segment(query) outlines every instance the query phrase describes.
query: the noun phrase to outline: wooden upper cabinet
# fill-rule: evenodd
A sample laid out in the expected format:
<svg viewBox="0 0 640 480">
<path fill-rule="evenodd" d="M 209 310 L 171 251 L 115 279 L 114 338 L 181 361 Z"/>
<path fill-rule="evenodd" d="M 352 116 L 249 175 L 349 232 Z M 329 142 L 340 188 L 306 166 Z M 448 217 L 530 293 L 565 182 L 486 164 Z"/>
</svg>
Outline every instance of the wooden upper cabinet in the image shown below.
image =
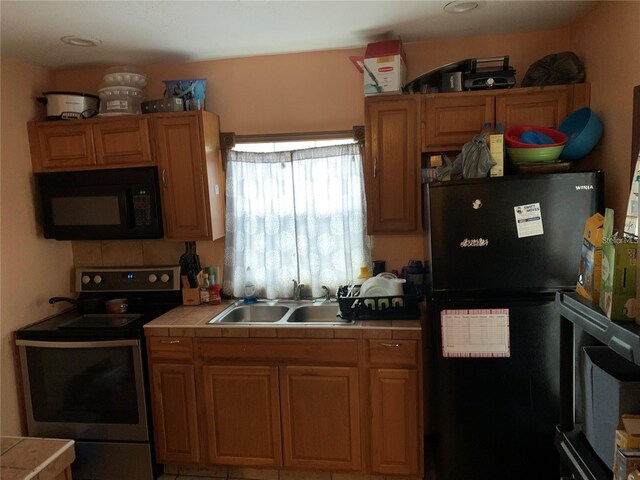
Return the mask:
<svg viewBox="0 0 640 480">
<path fill-rule="evenodd" d="M 280 367 L 284 466 L 300 469 L 361 470 L 361 447 L 358 372 L 357 367 L 292 366 Z"/>
<path fill-rule="evenodd" d="M 282 465 L 278 382 L 277 367 L 265 366 L 207 366 L 203 366 L 204 404 L 206 415 L 206 426 L 207 462 L 214 464 L 261 466 L 270 466 L 274 467 Z"/>
<path fill-rule="evenodd" d="M 33 169 L 34 172 L 78 169 L 82 167 L 94 167 L 96 163 L 95 150 L 91 125 L 80 121 L 73 121 L 69 123 L 63 122 L 29 122 L 28 127 Z"/>
<path fill-rule="evenodd" d="M 590 87 L 588 83 L 579 84 L 493 90 L 485 91 L 430 94 L 423 96 L 422 115 L 423 119 L 421 149 L 426 152 L 458 151 L 466 143 L 482 131 L 484 123 L 502 124 L 505 130 L 510 126 L 521 125 L 538 125 L 556 128 L 574 110 L 589 105 Z"/>
<path fill-rule="evenodd" d="M 424 97 L 423 111 L 424 127 L 422 139 L 422 151 L 455 149 L 467 142 L 481 131 L 485 122 L 494 123 L 494 100 L 492 95 L 482 94 L 471 96 L 462 96 L 458 94 L 435 94 Z"/>
<path fill-rule="evenodd" d="M 404 234 L 417 232 L 420 228 L 420 184 L 419 95 L 365 99 L 365 158 L 364 167 L 368 217 L 367 228 L 369 234 L 399 233 Z"/>
<path fill-rule="evenodd" d="M 153 127 L 156 146 L 157 160 L 160 171 L 163 213 L 166 239 L 175 240 L 214 240 L 225 235 L 224 210 L 224 178 L 219 141 L 219 121 L 216 115 L 206 112 L 185 112 L 177 114 L 157 114 L 153 116 Z"/>
<path fill-rule="evenodd" d="M 154 164 L 151 152 L 149 125 L 149 118 L 134 117 L 121 119 L 114 121 L 93 124 L 93 132 L 96 151 L 96 160 L 98 165 L 106 165 L 115 166 L 133 164 L 137 166 L 150 165 Z"/>
<path fill-rule="evenodd" d="M 80 170 L 108 168 L 148 166 L 155 164 L 152 153 L 149 124 L 149 118 L 140 116 L 117 117 L 61 121 L 29 122 L 28 126 L 33 172 Z"/>
<path fill-rule="evenodd" d="M 538 125 L 555 129 L 568 114 L 567 108 L 568 102 L 566 89 L 553 89 L 538 91 L 527 90 L 526 92 L 511 91 L 495 97 L 496 109 L 496 123 L 502 123 L 505 129 L 511 126 L 520 125 Z"/>
</svg>

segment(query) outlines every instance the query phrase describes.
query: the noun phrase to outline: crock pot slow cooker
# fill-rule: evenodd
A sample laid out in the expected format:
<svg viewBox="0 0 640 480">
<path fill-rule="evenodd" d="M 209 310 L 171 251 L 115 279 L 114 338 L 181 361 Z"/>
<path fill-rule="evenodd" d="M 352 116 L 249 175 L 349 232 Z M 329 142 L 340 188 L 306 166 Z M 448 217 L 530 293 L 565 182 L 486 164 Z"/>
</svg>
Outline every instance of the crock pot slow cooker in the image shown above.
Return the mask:
<svg viewBox="0 0 640 480">
<path fill-rule="evenodd" d="M 37 100 L 47 106 L 47 120 L 69 119 L 90 118 L 98 114 L 99 98 L 97 95 L 75 92 L 53 91 L 48 92 L 43 92 L 44 97 L 38 97 Z"/>
</svg>

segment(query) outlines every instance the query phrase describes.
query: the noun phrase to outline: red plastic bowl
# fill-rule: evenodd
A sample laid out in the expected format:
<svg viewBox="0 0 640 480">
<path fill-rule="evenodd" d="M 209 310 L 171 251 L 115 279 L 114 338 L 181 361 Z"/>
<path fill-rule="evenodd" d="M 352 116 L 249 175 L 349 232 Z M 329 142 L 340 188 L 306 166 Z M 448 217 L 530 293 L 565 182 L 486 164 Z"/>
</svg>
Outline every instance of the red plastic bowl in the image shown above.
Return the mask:
<svg viewBox="0 0 640 480">
<path fill-rule="evenodd" d="M 541 126 L 527 125 L 519 125 L 517 126 L 509 127 L 506 131 L 504 135 L 505 142 L 509 148 L 534 148 L 547 147 L 562 146 L 567 142 L 568 138 L 564 133 L 558 130 Z M 525 143 L 520 141 L 521 135 L 527 131 L 535 131 L 548 136 L 554 141 L 554 143 L 548 144 L 539 144 Z"/>
</svg>

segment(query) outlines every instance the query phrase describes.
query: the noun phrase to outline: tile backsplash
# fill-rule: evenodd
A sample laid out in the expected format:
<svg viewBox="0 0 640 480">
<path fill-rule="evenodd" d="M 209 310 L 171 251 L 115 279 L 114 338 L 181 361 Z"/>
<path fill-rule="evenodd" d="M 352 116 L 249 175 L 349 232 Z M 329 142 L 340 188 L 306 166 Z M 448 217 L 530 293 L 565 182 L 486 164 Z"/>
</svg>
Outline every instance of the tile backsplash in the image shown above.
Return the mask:
<svg viewBox="0 0 640 480">
<path fill-rule="evenodd" d="M 177 265 L 180 257 L 184 251 L 184 242 L 169 242 L 162 240 L 112 240 L 110 241 L 72 241 L 72 247 L 75 267 L 100 266 L 104 267 L 135 266 Z"/>
</svg>

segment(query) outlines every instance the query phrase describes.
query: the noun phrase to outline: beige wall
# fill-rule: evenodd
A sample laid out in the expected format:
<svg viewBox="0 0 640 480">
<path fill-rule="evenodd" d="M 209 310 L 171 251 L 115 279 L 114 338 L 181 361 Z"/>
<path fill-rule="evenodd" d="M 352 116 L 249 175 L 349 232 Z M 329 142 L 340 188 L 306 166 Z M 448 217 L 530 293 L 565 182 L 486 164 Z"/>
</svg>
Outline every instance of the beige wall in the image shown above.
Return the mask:
<svg viewBox="0 0 640 480">
<path fill-rule="evenodd" d="M 55 313 L 60 308 L 49 305 L 47 301 L 51 295 L 65 295 L 69 294 L 70 276 L 73 258 L 70 242 L 58 242 L 44 239 L 36 223 L 32 175 L 26 125 L 27 121 L 35 118 L 37 106 L 34 99 L 52 82 L 48 70 L 1 58 L 1 168 L 0 172 L 2 212 L 0 225 L 1 237 L 0 296 L 1 414 L 1 435 L 21 435 L 18 413 L 18 397 L 15 380 L 12 341 L 12 332 L 18 328 Z"/>
<path fill-rule="evenodd" d="M 584 62 L 587 77 L 591 84 L 591 107 L 602 119 L 604 126 L 604 133 L 601 141 L 584 163 L 591 168 L 603 168 L 605 173 L 606 196 L 605 200 L 606 206 L 615 210 L 615 226 L 620 229 L 623 225 L 631 183 L 631 144 L 633 87 L 640 84 L 640 1 L 623 1 L 621 2 L 601 2 L 574 25 L 571 31 L 571 47 Z"/>
</svg>

